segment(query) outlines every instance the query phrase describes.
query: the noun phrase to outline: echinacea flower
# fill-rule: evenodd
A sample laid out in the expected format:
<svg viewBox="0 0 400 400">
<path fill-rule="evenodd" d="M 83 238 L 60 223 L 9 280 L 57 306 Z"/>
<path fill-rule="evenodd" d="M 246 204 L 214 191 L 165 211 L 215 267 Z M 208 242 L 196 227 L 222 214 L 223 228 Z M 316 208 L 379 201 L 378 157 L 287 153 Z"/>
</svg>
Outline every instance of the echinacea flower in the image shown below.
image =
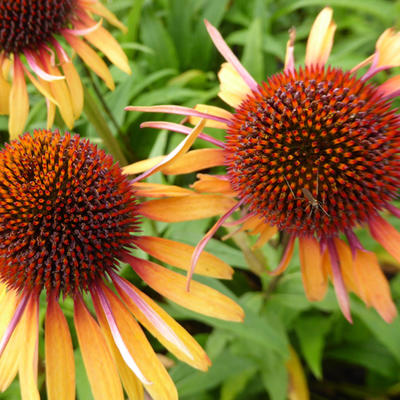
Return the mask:
<svg viewBox="0 0 400 400">
<path fill-rule="evenodd" d="M 400 114 L 391 103 L 400 92 L 400 76 L 395 76 L 378 86 L 369 80 L 380 71 L 400 65 L 400 34 L 391 29 L 384 32 L 378 40 L 375 53 L 350 71 L 327 65 L 336 26 L 332 19 L 333 10 L 327 7 L 322 10 L 314 22 L 308 39 L 304 66 L 295 67 L 293 54 L 295 31 L 291 30 L 287 45 L 284 69 L 260 84 L 253 79 L 229 48 L 216 28 L 206 22 L 207 29 L 215 45 L 226 61 L 219 72 L 220 88 L 219 97 L 234 109 L 234 113 L 218 107 L 198 105 L 193 109 L 175 106 L 127 107 L 128 110 L 168 113 L 186 115 L 191 124 L 204 117 L 207 126 L 224 129 L 226 133 L 225 143 L 202 133 L 198 137 L 213 143 L 217 148 L 189 151 L 186 155 L 173 154 L 161 161 L 147 162 L 146 167 L 151 168 L 142 178 L 157 170 L 172 170 L 176 173 L 192 172 L 218 165 L 226 166 L 227 174 L 215 176 L 199 173 L 199 180 L 193 185 L 196 192 L 220 193 L 237 199 L 235 206 L 220 219 L 199 243 L 193 255 L 191 271 L 209 239 L 235 210 L 241 209 L 240 228 L 260 235 L 255 246 L 261 246 L 278 232 L 284 232 L 289 239 L 281 262 L 272 275 L 284 271 L 292 257 L 295 241 L 299 243 L 300 262 L 306 295 L 311 300 L 321 300 L 326 293 L 328 279 L 332 279 L 341 310 L 347 319 L 351 321 L 348 291 L 354 292 L 369 306 L 373 306 L 387 322 L 396 316 L 396 308 L 392 300 L 388 283 L 374 253 L 363 248 L 354 231 L 358 227 L 368 227 L 372 237 L 400 262 L 400 234 L 380 215 L 385 210 L 400 218 L 400 211 L 391 204 L 400 187 Z M 147 122 L 142 126 L 166 129 L 186 134 L 194 140 L 192 131 L 187 125 L 162 122 Z M 127 168 L 132 173 L 142 172 L 139 164 Z M 355 74 L 363 67 L 370 64 L 368 71 L 359 77 Z M 183 198 L 180 206 L 185 207 Z"/>
<path fill-rule="evenodd" d="M 201 370 L 206 370 L 210 363 L 206 354 L 194 339 L 152 299 L 117 273 L 119 260 L 130 264 L 137 275 L 152 289 L 180 305 L 212 317 L 240 321 L 243 317 L 242 310 L 234 301 L 203 284 L 196 283 L 189 294 L 185 289 L 185 277 L 156 263 L 130 254 L 131 248 L 140 248 L 152 256 L 179 268 L 189 265 L 193 247 L 166 239 L 140 235 L 140 206 L 136 200 L 140 193 L 157 192 L 157 187 L 141 184 L 133 186 L 110 156 L 79 136 L 41 130 L 25 135 L 5 146 L 0 155 L 0 393 L 8 387 L 18 372 L 22 399 L 39 399 L 37 384 L 39 321 L 39 304 L 46 304 L 45 329 L 45 358 L 47 395 L 50 400 L 75 399 L 75 378 L 73 346 L 67 322 L 59 303 L 60 297 L 74 299 L 74 322 L 80 349 L 95 400 L 125 399 L 120 380 L 129 398 L 139 399 L 143 397 L 143 386 L 154 399 L 177 399 L 176 389 L 166 370 L 154 352 L 139 324 L 143 326 L 178 358 Z M 230 278 L 232 271 L 229 266 L 214 256 L 204 253 L 198 273 L 221 278 Z M 87 309 L 90 296 L 93 302 L 96 318 Z M 162 188 L 177 193 L 180 189 Z"/>
<path fill-rule="evenodd" d="M 29 114 L 29 102 L 25 75 L 46 99 L 47 107 L 47 125 L 48 129 L 52 126 L 57 106 L 65 125 L 71 128 L 82 112 L 83 104 L 83 89 L 79 75 L 66 51 L 60 41 L 62 37 L 79 56 L 106 84 L 109 89 L 114 89 L 114 82 L 106 64 L 91 46 L 93 46 L 103 52 L 110 61 L 126 73 L 131 73 L 126 56 L 117 42 L 106 29 L 101 26 L 102 20 L 97 22 L 91 17 L 96 14 L 122 30 L 126 29 L 110 11 L 97 0 L 51 0 L 27 2 L 20 0 L 1 0 L 0 5 L 0 114 L 9 115 L 9 130 L 11 139 L 16 138 L 24 129 Z"/>
</svg>

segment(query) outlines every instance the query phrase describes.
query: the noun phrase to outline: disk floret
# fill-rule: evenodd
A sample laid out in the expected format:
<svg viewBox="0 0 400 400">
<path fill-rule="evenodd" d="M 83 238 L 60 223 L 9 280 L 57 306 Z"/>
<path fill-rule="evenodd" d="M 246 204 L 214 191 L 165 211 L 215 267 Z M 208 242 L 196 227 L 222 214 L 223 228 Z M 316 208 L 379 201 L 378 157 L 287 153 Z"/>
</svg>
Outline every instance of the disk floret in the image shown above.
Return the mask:
<svg viewBox="0 0 400 400">
<path fill-rule="evenodd" d="M 136 230 L 137 218 L 135 211 L 135 199 L 128 180 L 122 175 L 120 167 L 103 151 L 76 135 L 62 135 L 41 129 L 32 135 L 26 134 L 7 145 L 0 153 L 0 280 L 15 289 L 52 290 L 66 294 L 87 290 L 93 282 L 115 267 L 122 250 L 131 245 L 132 233 Z"/>
<path fill-rule="evenodd" d="M 332 235 L 365 221 L 384 207 L 395 195 L 400 183 L 399 145 L 400 121 L 389 101 L 385 100 L 374 86 L 336 68 L 306 68 L 291 73 L 286 72 L 275 75 L 248 96 L 237 109 L 227 133 L 226 157 L 230 180 L 233 186 L 246 201 L 250 211 L 262 216 L 280 229 L 301 235 L 315 234 L 320 237 Z"/>
<path fill-rule="evenodd" d="M 68 25 L 70 15 L 76 0 L 43 0 L 35 1 L 13 0 L 0 0 L 0 51 L 4 50 L 6 54 L 13 53 L 18 54 L 28 50 L 35 50 L 42 45 L 48 42 L 52 36 L 58 33 Z"/>
</svg>

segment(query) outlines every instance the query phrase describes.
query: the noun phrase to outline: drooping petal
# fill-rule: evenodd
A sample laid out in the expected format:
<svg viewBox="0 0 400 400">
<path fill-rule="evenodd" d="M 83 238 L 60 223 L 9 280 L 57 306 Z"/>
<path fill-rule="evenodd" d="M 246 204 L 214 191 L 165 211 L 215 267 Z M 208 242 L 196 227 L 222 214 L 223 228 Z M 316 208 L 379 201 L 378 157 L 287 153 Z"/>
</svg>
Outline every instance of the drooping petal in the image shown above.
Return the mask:
<svg viewBox="0 0 400 400">
<path fill-rule="evenodd" d="M 161 162 L 139 176 L 134 179 L 133 182 L 136 182 L 145 178 L 165 168 L 171 164 L 175 162 L 187 152 L 194 142 L 202 130 L 205 124 L 205 120 L 201 120 L 193 129 L 190 135 L 187 136 L 173 151 L 163 158 Z"/>
<path fill-rule="evenodd" d="M 399 247 L 400 239 L 400 234 L 394 227 L 381 217 L 378 214 L 369 220 L 369 227 L 372 237 L 384 247 L 388 253 L 392 255 L 396 260 L 400 262 L 400 245 Z"/>
<path fill-rule="evenodd" d="M 152 183 L 144 182 L 137 182 L 132 185 L 134 189 L 136 196 L 143 197 L 174 197 L 187 196 L 193 194 L 192 190 L 187 189 L 177 186 Z"/>
<path fill-rule="evenodd" d="M 191 335 L 148 296 L 136 288 L 130 283 L 119 277 L 115 285 L 120 295 L 129 309 L 142 325 L 166 347 L 170 351 L 181 360 L 198 369 L 205 371 L 210 365 L 210 361 L 205 352 Z M 182 352 L 181 345 L 175 345 L 175 340 L 171 341 L 163 334 L 164 328 L 160 329 L 160 324 L 155 324 L 146 312 L 139 307 L 132 297 L 129 296 L 129 292 L 120 285 L 121 281 L 141 299 L 162 321 L 165 325 L 169 327 L 184 345 L 187 350 Z M 190 356 L 186 353 L 188 352 Z"/>
<path fill-rule="evenodd" d="M 225 161 L 225 155 L 223 149 L 205 148 L 207 149 L 199 149 L 190 151 L 183 155 L 172 163 L 166 166 L 161 169 L 164 174 L 169 175 L 185 174 L 194 172 L 218 166 L 224 165 Z"/>
<path fill-rule="evenodd" d="M 166 156 L 158 156 L 148 159 L 142 160 L 124 167 L 123 170 L 124 174 L 128 175 L 132 175 L 145 171 L 158 165 L 165 157 Z"/>
<path fill-rule="evenodd" d="M 221 117 L 227 120 L 231 120 L 232 114 L 226 110 L 219 107 L 202 104 L 198 104 L 193 108 L 200 112 Z M 210 127 L 222 129 L 226 129 L 228 127 L 225 123 L 217 121 L 207 119 L 205 127 Z M 199 117 L 189 117 L 189 124 L 196 125 L 199 121 Z"/>
<path fill-rule="evenodd" d="M 295 236 L 291 235 L 287 244 L 281 261 L 279 265 L 275 270 L 271 271 L 267 271 L 269 275 L 274 276 L 278 275 L 285 271 L 292 257 L 295 241 Z"/>
<path fill-rule="evenodd" d="M 286 367 L 288 371 L 289 377 L 289 381 L 288 400 L 309 400 L 310 398 L 309 389 L 308 389 L 306 376 L 300 360 L 297 354 L 294 349 L 290 346 L 289 350 L 290 352 L 290 358 L 286 363 Z"/>
<path fill-rule="evenodd" d="M 341 269 L 340 261 L 335 243 L 331 239 L 328 242 L 328 250 L 327 255 L 329 254 L 330 263 L 330 267 L 332 274 L 334 287 L 337 299 L 338 299 L 339 305 L 345 318 L 352 324 L 352 320 L 350 310 L 350 305 L 348 293 L 347 293 Z"/>
<path fill-rule="evenodd" d="M 47 395 L 49 400 L 75 400 L 75 369 L 73 347 L 68 325 L 63 313 L 56 298 L 50 295 L 48 299 L 45 328 L 45 345 L 46 367 L 46 375 Z"/>
<path fill-rule="evenodd" d="M 154 400 L 174 400 L 178 398 L 175 386 L 169 375 L 158 359 L 142 330 L 138 324 L 121 301 L 116 296 L 113 292 L 102 284 L 102 289 L 110 305 L 111 310 L 122 338 L 129 352 L 145 376 L 151 383 L 145 385 L 146 389 Z M 94 295 L 94 303 L 96 307 L 96 313 L 102 326 L 108 326 L 108 322 L 99 302 Z"/>
<path fill-rule="evenodd" d="M 141 203 L 138 207 L 138 212 L 144 216 L 158 221 L 169 222 L 179 222 L 207 218 L 223 214 L 228 210 L 233 207 L 236 201 L 230 197 L 218 195 L 211 195 L 193 194 L 195 195 L 180 197 L 152 200 Z"/>
<path fill-rule="evenodd" d="M 19 377 L 21 392 L 21 396 L 22 400 L 40 400 L 40 397 L 37 385 L 38 351 L 39 321 L 39 299 L 32 294 L 29 299 L 23 316 L 20 322 L 21 326 L 24 326 L 25 340 L 21 341 L 22 348 L 20 349 L 21 353 L 19 361 Z"/>
<path fill-rule="evenodd" d="M 292 27 L 289 31 L 289 40 L 287 41 L 286 50 L 285 60 L 284 71 L 287 72 L 294 72 L 294 45 L 296 36 L 296 32 L 295 28 Z"/>
<path fill-rule="evenodd" d="M 271 239 L 278 231 L 278 230 L 275 224 L 274 226 L 268 224 L 264 224 L 264 226 L 263 230 L 258 238 L 256 242 L 252 247 L 254 249 L 260 248 L 261 247 Z"/>
<path fill-rule="evenodd" d="M 74 306 L 74 321 L 76 329 L 81 352 L 94 398 L 97 400 L 123 400 L 124 398 L 122 389 L 117 371 L 111 354 L 101 331 L 98 325 L 90 314 L 83 302 L 79 294 L 75 299 Z"/>
<path fill-rule="evenodd" d="M 71 97 L 73 115 L 75 119 L 81 115 L 83 108 L 84 102 L 84 98 L 82 82 L 80 77 L 72 62 L 70 60 L 69 62 L 65 62 L 61 64 L 62 69 L 68 86 Z"/>
<path fill-rule="evenodd" d="M 388 98 L 394 98 L 400 95 L 400 75 L 393 76 L 395 77 L 390 78 L 380 85 L 379 84 L 378 91 L 379 93 Z"/>
<path fill-rule="evenodd" d="M 125 254 L 122 259 L 130 264 L 137 274 L 151 287 L 156 291 L 167 298 L 182 306 L 205 315 L 226 320 L 237 321 L 242 321 L 243 317 L 243 310 L 231 299 L 215 290 L 195 281 L 192 282 L 190 293 L 186 289 L 186 279 L 183 275 L 176 273 L 150 261 L 144 260 Z"/>
<path fill-rule="evenodd" d="M 114 90 L 115 87 L 113 79 L 109 70 L 107 66 L 104 61 L 100 58 L 94 50 L 82 40 L 66 32 L 63 32 L 63 35 L 73 49 L 77 52 L 80 57 L 88 66 L 91 69 L 102 79 L 103 79 L 107 86 L 110 90 Z"/>
<path fill-rule="evenodd" d="M 321 66 L 325 65 L 330 53 L 333 43 L 334 34 L 336 29 L 336 25 L 332 19 L 333 11 L 330 7 L 325 7 L 319 14 L 315 20 L 312 27 L 308 38 L 306 52 L 305 62 L 306 66 L 318 65 Z"/>
<path fill-rule="evenodd" d="M 389 285 L 378 263 L 376 255 L 371 252 L 357 250 L 356 257 L 354 263 L 355 274 L 358 279 L 359 286 L 361 287 L 365 295 L 367 305 L 370 305 L 374 307 L 385 321 L 389 323 L 394 319 L 397 314 L 397 310 L 391 296 Z"/>
<path fill-rule="evenodd" d="M 145 252 L 163 262 L 184 270 L 188 270 L 190 266 L 191 257 L 195 248 L 189 245 L 171 240 L 163 238 L 147 236 L 139 236 L 134 238 L 134 243 Z M 221 279 L 232 279 L 233 270 L 230 266 L 215 256 L 207 252 L 203 252 L 200 257 L 196 269 L 196 273 Z"/>
<path fill-rule="evenodd" d="M 220 90 L 218 95 L 222 100 L 233 108 L 237 108 L 247 96 L 247 95 L 251 94 L 251 90 L 238 73 L 230 63 L 223 63 L 219 72 L 218 76 L 220 83 Z"/>
<path fill-rule="evenodd" d="M 229 64 L 230 63 L 251 90 L 256 90 L 258 86 L 257 82 L 253 79 L 246 69 L 243 66 L 238 59 L 234 54 L 226 43 L 217 29 L 211 24 L 206 20 L 204 20 L 208 32 L 214 44 L 220 53 L 226 60 Z"/>
<path fill-rule="evenodd" d="M 54 97 L 52 96 L 48 82 L 44 82 L 35 78 L 29 71 L 28 69 L 24 69 L 24 70 L 28 77 L 31 82 L 42 95 L 47 99 L 58 106 L 58 104 Z"/>
<path fill-rule="evenodd" d="M 24 127 L 25 127 L 29 112 L 29 99 L 25 80 L 23 66 L 18 56 L 14 56 L 14 71 L 12 84 L 9 99 L 9 108 L 10 114 L 8 128 L 9 128 L 10 140 L 17 138 L 23 131 Z"/>
<path fill-rule="evenodd" d="M 0 55 L 0 115 L 8 115 L 9 113 L 9 98 L 11 90 L 11 86 L 9 82 L 7 81 L 5 75 L 4 77 L 3 70 L 4 56 Z"/>
<path fill-rule="evenodd" d="M 119 21 L 117 17 L 106 7 L 99 1 L 89 1 L 85 6 L 87 9 L 100 16 L 105 18 L 108 22 L 118 28 L 123 32 L 127 32 L 127 27 Z"/>
<path fill-rule="evenodd" d="M 299 237 L 299 244 L 300 259 L 303 284 L 307 298 L 311 301 L 318 301 L 323 299 L 326 293 L 328 287 L 327 277 L 324 272 L 322 266 L 322 257 L 319 244 L 315 238 L 311 237 Z"/>
<path fill-rule="evenodd" d="M 131 71 L 128 63 L 128 59 L 126 55 L 122 49 L 119 44 L 114 38 L 107 30 L 100 26 L 96 31 L 86 34 L 85 37 L 90 43 L 104 53 L 109 60 L 120 69 L 126 73 L 130 75 Z"/>
</svg>

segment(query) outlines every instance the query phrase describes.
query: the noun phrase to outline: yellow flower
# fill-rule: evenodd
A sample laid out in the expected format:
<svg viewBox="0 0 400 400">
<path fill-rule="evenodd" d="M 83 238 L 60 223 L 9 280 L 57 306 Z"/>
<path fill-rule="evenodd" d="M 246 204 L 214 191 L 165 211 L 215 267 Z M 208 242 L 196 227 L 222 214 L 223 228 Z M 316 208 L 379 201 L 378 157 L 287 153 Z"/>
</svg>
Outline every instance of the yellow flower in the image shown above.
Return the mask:
<svg viewBox="0 0 400 400">
<path fill-rule="evenodd" d="M 242 216 L 237 222 L 241 229 L 259 235 L 256 247 L 264 244 L 279 231 L 287 234 L 288 242 L 281 263 L 272 274 L 282 273 L 291 260 L 295 242 L 299 242 L 300 262 L 305 291 L 309 300 L 321 300 L 325 295 L 329 278 L 333 281 L 339 304 L 346 318 L 351 321 L 348 291 L 356 293 L 367 305 L 375 308 L 387 322 L 396 316 L 396 308 L 392 300 L 388 283 L 380 268 L 375 254 L 363 248 L 354 231 L 355 226 L 368 226 L 372 236 L 394 257 L 400 262 L 400 235 L 379 213 L 385 209 L 400 218 L 400 211 L 391 204 L 400 187 L 399 137 L 400 118 L 397 110 L 392 108 L 392 101 L 400 92 L 400 77 L 396 76 L 377 86 L 368 80 L 380 71 L 399 65 L 400 34 L 390 29 L 384 32 L 377 42 L 375 53 L 350 71 L 327 65 L 336 26 L 332 19 L 333 9 L 326 7 L 317 16 L 308 38 L 304 66 L 296 67 L 294 61 L 295 30 L 291 30 L 287 44 L 284 70 L 270 77 L 260 84 L 253 79 L 227 45 L 215 27 L 206 22 L 207 29 L 215 45 L 226 61 L 219 72 L 220 88 L 219 97 L 234 109 L 233 113 L 224 109 L 200 104 L 193 109 L 175 106 L 127 107 L 128 110 L 171 113 L 188 116 L 189 123 L 196 124 L 202 117 L 208 126 L 226 130 L 224 143 L 184 125 L 164 122 L 147 122 L 141 126 L 166 129 L 187 134 L 191 141 L 197 136 L 214 144 L 217 148 L 190 151 L 185 154 L 173 154 L 162 160 L 149 160 L 145 166 L 150 169 L 142 178 L 157 170 L 175 174 L 193 172 L 218 165 L 227 167 L 227 174 L 218 176 L 199 174 L 193 189 L 206 199 L 217 194 L 236 199 L 236 204 L 224 214 L 198 245 L 192 257 L 192 271 L 202 250 L 209 239 L 235 210 L 242 209 Z M 180 207 L 187 209 L 187 218 L 197 218 L 198 211 L 185 206 L 185 198 L 181 198 Z M 137 173 L 145 170 L 139 163 L 126 168 L 128 172 Z M 370 64 L 369 70 L 358 79 L 354 72 Z M 160 210 L 168 199 L 156 203 Z M 211 202 L 208 208 L 216 207 Z"/>
<path fill-rule="evenodd" d="M 45 332 L 45 358 L 47 395 L 49 400 L 75 399 L 75 372 L 73 348 L 68 325 L 59 304 L 59 298 L 71 297 L 74 303 L 74 323 L 83 360 L 94 398 L 98 400 L 124 400 L 120 379 L 129 398 L 143 399 L 143 387 L 156 400 L 178 399 L 174 383 L 153 350 L 139 324 L 145 328 L 179 359 L 200 370 L 206 370 L 211 363 L 204 351 L 185 329 L 172 318 L 145 293 L 117 274 L 119 260 L 130 264 L 134 272 L 152 289 L 179 305 L 212 317 L 241 322 L 243 310 L 232 300 L 207 286 L 196 282 L 189 293 L 185 290 L 185 277 L 154 262 L 131 255 L 131 248 L 138 248 L 155 258 L 181 269 L 188 268 L 193 247 L 167 239 L 139 235 L 141 208 L 136 199 L 142 195 L 181 196 L 184 189 L 139 183 L 132 185 L 112 158 L 80 136 L 42 130 L 25 135 L 5 146 L 0 155 L 0 392 L 6 390 L 18 372 L 22 399 L 39 399 L 37 384 L 39 321 L 39 301 L 46 303 Z M 211 254 L 203 253 L 199 261 L 199 274 L 230 280 L 233 269 Z M 92 316 L 86 305 L 91 296 L 97 319 Z M 147 209 L 146 216 L 151 218 L 151 211 Z"/>
<path fill-rule="evenodd" d="M 126 29 L 111 12 L 97 0 L 50 0 L 26 4 L 22 1 L 7 0 L 0 3 L 0 114 L 9 115 L 9 126 L 10 138 L 13 139 L 23 132 L 29 113 L 29 102 L 25 78 L 25 74 L 40 93 L 46 98 L 47 108 L 47 125 L 48 129 L 52 126 L 57 106 L 66 125 L 71 128 L 82 112 L 83 104 L 83 90 L 81 80 L 69 56 L 63 48 L 59 40 L 62 37 L 79 56 L 98 76 L 104 80 L 108 88 L 114 90 L 114 82 L 106 64 L 97 54 L 91 46 L 95 47 L 104 53 L 109 60 L 126 73 L 131 73 L 126 56 L 117 42 L 102 25 L 102 19 L 98 23 L 92 18 L 93 14 L 102 17 L 122 30 Z"/>
</svg>

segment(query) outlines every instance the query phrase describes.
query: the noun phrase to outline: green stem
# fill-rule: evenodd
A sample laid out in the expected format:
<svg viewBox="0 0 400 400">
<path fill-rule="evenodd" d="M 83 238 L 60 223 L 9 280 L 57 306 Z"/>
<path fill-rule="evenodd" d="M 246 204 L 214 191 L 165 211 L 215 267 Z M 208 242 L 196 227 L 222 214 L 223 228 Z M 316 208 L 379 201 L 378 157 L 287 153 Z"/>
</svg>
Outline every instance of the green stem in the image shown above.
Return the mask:
<svg viewBox="0 0 400 400">
<path fill-rule="evenodd" d="M 127 165 L 127 161 L 121 149 L 117 140 L 113 135 L 95 100 L 88 89 L 84 87 L 84 94 L 85 98 L 84 107 L 84 111 L 89 121 L 95 128 L 101 137 L 108 152 L 113 156 L 115 160 L 119 162 L 121 166 Z"/>
</svg>

